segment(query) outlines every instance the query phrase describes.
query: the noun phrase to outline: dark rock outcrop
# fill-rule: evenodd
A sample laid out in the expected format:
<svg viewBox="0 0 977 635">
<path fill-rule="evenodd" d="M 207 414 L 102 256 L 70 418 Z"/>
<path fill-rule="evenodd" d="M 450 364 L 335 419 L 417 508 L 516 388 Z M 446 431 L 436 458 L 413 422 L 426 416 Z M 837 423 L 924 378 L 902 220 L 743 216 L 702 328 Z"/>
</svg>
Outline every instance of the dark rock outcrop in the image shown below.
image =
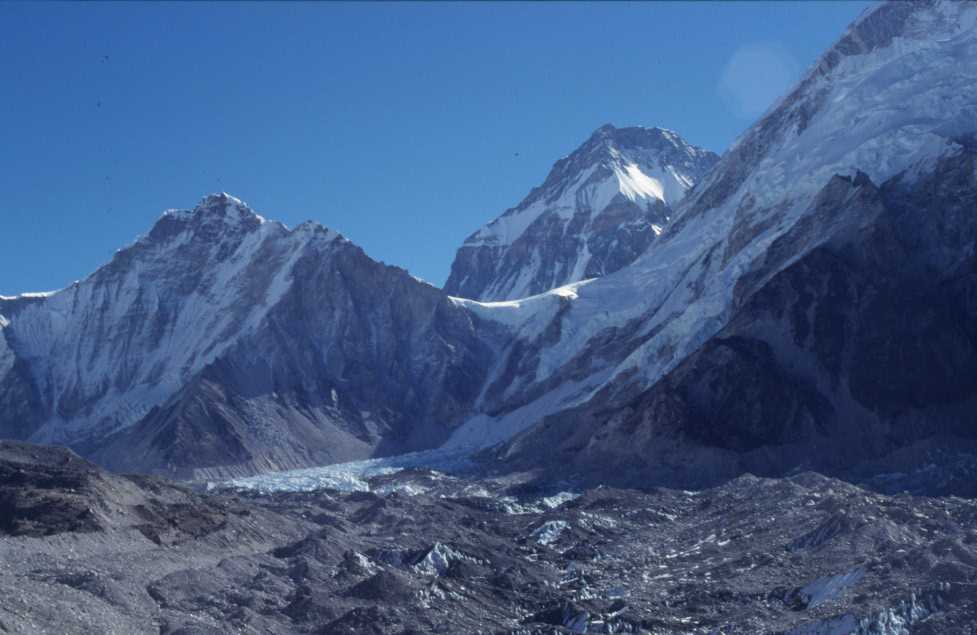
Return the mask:
<svg viewBox="0 0 977 635">
<path fill-rule="evenodd" d="M 834 179 L 816 200 L 817 211 L 775 242 L 738 284 L 735 312 L 728 325 L 649 389 L 638 389 L 624 379 L 606 388 L 585 406 L 554 416 L 492 456 L 505 456 L 516 466 L 538 466 L 541 457 L 589 478 L 646 485 L 657 482 L 691 485 L 714 483 L 745 471 L 776 476 L 802 467 L 843 475 L 864 462 L 894 457 L 887 467 L 897 472 L 913 465 L 901 449 L 936 439 L 977 439 L 977 305 L 974 301 L 977 273 L 977 154 L 969 150 L 943 159 L 925 177 L 909 185 L 900 175 L 878 188 L 864 177 Z M 858 226 L 826 234 L 832 216 L 843 214 L 860 219 Z M 820 240 L 809 252 L 799 246 Z M 957 491 L 970 489 L 960 480 Z M 792 255 L 807 252 L 791 263 Z"/>
<path fill-rule="evenodd" d="M 64 526 L 62 509 L 37 510 L 34 526 L 61 527 L 56 535 L 0 533 L 0 623 L 7 632 L 280 633 L 514 633 L 735 631 L 797 633 L 847 624 L 848 632 L 878 632 L 895 621 L 914 633 L 959 633 L 977 617 L 973 586 L 977 581 L 977 507 L 966 499 L 882 495 L 809 472 L 781 480 L 742 476 L 716 488 L 694 492 L 661 488 L 644 492 L 606 487 L 549 497 L 516 478 L 474 481 L 423 471 L 406 471 L 368 480 L 372 492 L 315 491 L 260 495 L 223 491 L 193 495 L 151 479 L 125 482 L 61 450 L 6 444 L 0 447 L 0 466 L 13 464 L 47 482 L 49 495 L 76 495 L 80 486 L 96 510 L 125 506 L 119 497 L 168 502 L 169 538 L 161 540 L 134 522 L 142 516 L 133 510 L 102 521 L 98 529 Z M 356 521 L 381 502 L 385 513 L 368 523 Z M 221 514 L 221 523 L 209 523 L 206 509 Z"/>
</svg>

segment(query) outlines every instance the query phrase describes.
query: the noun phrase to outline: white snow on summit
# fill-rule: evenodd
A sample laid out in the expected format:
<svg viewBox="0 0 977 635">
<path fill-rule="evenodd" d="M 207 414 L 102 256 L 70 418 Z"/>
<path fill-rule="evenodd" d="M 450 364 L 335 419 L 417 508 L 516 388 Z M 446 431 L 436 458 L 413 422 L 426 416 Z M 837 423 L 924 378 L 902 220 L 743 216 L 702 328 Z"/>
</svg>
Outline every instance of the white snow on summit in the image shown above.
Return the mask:
<svg viewBox="0 0 977 635">
<path fill-rule="evenodd" d="M 764 257 L 770 244 L 812 211 L 812 201 L 834 176 L 865 172 L 876 185 L 900 173 L 907 179 L 926 172 L 938 158 L 959 151 L 959 137 L 977 132 L 977 3 L 938 2 L 934 5 L 902 3 L 882 4 L 861 18 L 782 101 L 739 139 L 704 180 L 677 206 L 671 223 L 652 247 L 629 266 L 577 288 L 567 310 L 560 313 L 560 337 L 541 348 L 536 373 L 516 378 L 509 392 L 541 385 L 596 343 L 603 331 L 637 323 L 633 337 L 641 342 L 626 358 L 605 363 L 596 355 L 587 376 L 548 385 L 544 394 L 497 418 L 475 415 L 467 428 L 483 430 L 485 440 L 516 433 L 558 411 L 583 403 L 618 376 L 648 386 L 655 382 L 724 326 L 731 315 L 734 289 L 742 276 Z M 547 314 L 553 309 L 542 301 L 518 305 L 484 303 L 477 306 L 480 313 L 496 313 L 499 321 L 512 320 L 506 314 L 533 308 Z M 817 244 L 812 241 L 790 257 L 796 260 Z M 826 228 L 810 240 L 825 240 L 834 228 Z M 535 324 L 532 317 L 520 315 L 520 325 Z M 504 433 L 491 435 L 493 423 Z"/>
<path fill-rule="evenodd" d="M 659 167 L 641 167 L 638 162 L 647 163 L 638 158 L 634 158 L 612 147 L 608 151 L 610 159 L 606 164 L 611 174 L 595 176 L 599 166 L 591 166 L 581 173 L 554 198 L 538 198 L 526 207 L 518 207 L 494 220 L 474 234 L 465 244 L 469 245 L 490 244 L 494 246 L 512 245 L 543 214 L 554 214 L 565 219 L 571 219 L 577 211 L 580 201 L 593 217 L 608 207 L 616 196 L 622 195 L 630 201 L 646 208 L 657 200 L 672 205 L 679 202 L 694 183 L 691 178 L 678 172 L 673 166 Z"/>
<path fill-rule="evenodd" d="M 556 287 L 613 271 L 634 259 L 666 226 L 669 212 L 717 160 L 715 154 L 688 144 L 672 131 L 656 128 L 615 128 L 609 125 L 599 129 L 579 148 L 556 163 L 543 184 L 535 189 L 520 203 L 472 234 L 460 248 L 445 288 L 450 294 L 487 301 L 508 300 L 529 296 Z"/>
<path fill-rule="evenodd" d="M 282 224 L 265 221 L 237 198 L 224 194 L 206 196 L 195 209 L 165 212 L 151 232 L 116 254 L 112 261 L 87 278 L 55 293 L 22 295 L 12 299 L 22 307 L 9 315 L 8 345 L 28 362 L 40 395 L 52 405 L 53 416 L 31 439 L 41 442 L 67 442 L 81 434 L 97 430 L 107 433 L 133 424 L 175 392 L 193 376 L 260 323 L 291 285 L 291 270 L 307 249 L 325 249 L 341 236 L 320 226 L 317 231 L 290 231 Z"/>
</svg>

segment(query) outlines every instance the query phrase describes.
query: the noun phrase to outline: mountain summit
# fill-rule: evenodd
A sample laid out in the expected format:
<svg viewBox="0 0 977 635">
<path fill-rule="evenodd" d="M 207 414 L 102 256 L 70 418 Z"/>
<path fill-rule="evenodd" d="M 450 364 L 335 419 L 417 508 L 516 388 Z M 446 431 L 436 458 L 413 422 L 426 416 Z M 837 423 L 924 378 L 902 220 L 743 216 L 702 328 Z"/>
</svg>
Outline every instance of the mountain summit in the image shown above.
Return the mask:
<svg viewBox="0 0 977 635">
<path fill-rule="evenodd" d="M 965 2 L 892 2 L 867 10 L 794 88 L 745 133 L 678 208 L 666 233 L 628 268 L 582 287 L 554 323 L 539 327 L 508 366 L 547 370 L 523 375 L 498 390 L 524 395 L 524 410 L 543 422 L 514 440 L 502 454 L 538 468 L 545 454 L 558 469 L 651 482 L 702 483 L 739 473 L 778 474 L 797 468 L 839 472 L 865 460 L 889 461 L 891 472 L 909 471 L 900 461 L 941 435 L 974 438 L 977 397 L 977 163 L 977 4 Z"/>
<path fill-rule="evenodd" d="M 569 470 L 586 479 L 632 478 L 644 483 L 703 484 L 744 472 L 779 474 L 801 467 L 837 473 L 945 435 L 973 438 L 977 388 L 977 152 L 977 5 L 968 2 L 885 3 L 863 14 L 807 75 L 719 160 L 664 129 L 601 127 L 518 206 L 472 236 L 460 251 L 446 292 L 373 260 L 339 234 L 311 223 L 292 229 L 262 218 L 229 194 L 210 195 L 193 210 L 166 212 L 150 232 L 88 278 L 56 293 L 0 299 L 0 437 L 66 444 L 107 466 L 194 478 L 229 476 L 436 448 L 467 451 L 503 442 L 494 456 L 516 469 L 552 467 L 553 476 Z"/>
<path fill-rule="evenodd" d="M 485 344 L 475 339 L 472 318 L 436 288 L 416 280 L 405 271 L 373 261 L 349 240 L 313 222 L 292 229 L 261 217 L 240 200 L 224 193 L 206 196 L 194 209 L 166 211 L 147 235 L 116 253 L 110 262 L 85 279 L 55 293 L 0 298 L 0 436 L 69 445 L 111 467 L 188 477 L 279 469 L 427 447 L 446 437 L 452 423 L 466 412 L 490 360 Z"/>
<path fill-rule="evenodd" d="M 89 277 L 55 293 L 0 298 L 0 437 L 62 444 L 113 470 L 210 481 L 204 494 L 141 476 L 110 475 L 67 450 L 0 441 L 0 630 L 7 632 L 203 632 L 348 633 L 467 632 L 897 634 L 973 633 L 977 618 L 977 503 L 977 460 L 977 2 L 884 3 L 866 11 L 808 73 L 718 160 L 665 130 L 601 128 L 521 204 L 471 237 L 458 258 L 447 292 L 372 260 L 341 235 L 310 222 L 293 229 L 261 217 L 227 193 L 208 196 L 195 209 L 167 211 L 149 232 Z"/>
<path fill-rule="evenodd" d="M 452 295 L 479 300 L 500 300 L 521 298 L 581 280 L 601 276 L 619 270 L 645 251 L 669 222 L 672 209 L 719 159 L 714 153 L 691 145 L 669 129 L 636 127 L 618 128 L 608 124 L 596 130 L 581 147 L 555 164 L 544 183 L 535 189 L 518 205 L 470 236 L 458 252 L 444 290 Z"/>
</svg>

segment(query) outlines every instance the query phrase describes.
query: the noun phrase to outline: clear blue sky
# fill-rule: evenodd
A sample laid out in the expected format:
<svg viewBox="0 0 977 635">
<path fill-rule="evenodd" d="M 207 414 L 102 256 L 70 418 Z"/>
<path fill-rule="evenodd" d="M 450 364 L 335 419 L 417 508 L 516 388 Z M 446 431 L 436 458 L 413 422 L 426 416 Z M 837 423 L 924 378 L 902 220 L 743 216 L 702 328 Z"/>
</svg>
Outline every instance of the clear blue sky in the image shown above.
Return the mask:
<svg viewBox="0 0 977 635">
<path fill-rule="evenodd" d="M 60 288 L 88 274 L 152 225 L 164 208 L 191 207 L 206 193 L 225 190 L 244 199 L 265 216 L 293 225 L 310 218 L 342 232 L 373 256 L 440 285 L 446 278 L 454 252 L 468 234 L 518 201 L 544 178 L 553 162 L 571 151 L 602 123 L 669 127 L 695 143 L 720 152 L 749 125 L 759 108 L 813 62 L 868 3 L 505 3 L 277 4 L 188 3 L 0 4 L 0 294 Z"/>
</svg>

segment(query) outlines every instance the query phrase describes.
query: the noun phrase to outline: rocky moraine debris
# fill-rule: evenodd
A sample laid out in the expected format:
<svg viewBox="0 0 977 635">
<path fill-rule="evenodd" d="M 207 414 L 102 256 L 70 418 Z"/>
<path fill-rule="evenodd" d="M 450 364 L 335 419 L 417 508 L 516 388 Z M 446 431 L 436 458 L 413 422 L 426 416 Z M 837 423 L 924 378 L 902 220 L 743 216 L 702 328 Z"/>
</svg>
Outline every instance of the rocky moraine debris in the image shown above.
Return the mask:
<svg viewBox="0 0 977 635">
<path fill-rule="evenodd" d="M 699 491 L 594 488 L 579 492 L 542 489 L 525 475 L 475 480 L 415 469 L 368 478 L 369 491 L 253 492 L 220 489 L 203 495 L 159 480 L 112 476 L 66 451 L 5 442 L 0 450 L 4 515 L 0 536 L 0 627 L 4 632 L 319 633 L 964 633 L 977 619 L 977 501 L 953 497 L 935 498 L 882 494 L 808 472 L 780 480 L 742 476 L 716 488 Z M 15 479 L 29 474 L 30 487 Z"/>
</svg>

